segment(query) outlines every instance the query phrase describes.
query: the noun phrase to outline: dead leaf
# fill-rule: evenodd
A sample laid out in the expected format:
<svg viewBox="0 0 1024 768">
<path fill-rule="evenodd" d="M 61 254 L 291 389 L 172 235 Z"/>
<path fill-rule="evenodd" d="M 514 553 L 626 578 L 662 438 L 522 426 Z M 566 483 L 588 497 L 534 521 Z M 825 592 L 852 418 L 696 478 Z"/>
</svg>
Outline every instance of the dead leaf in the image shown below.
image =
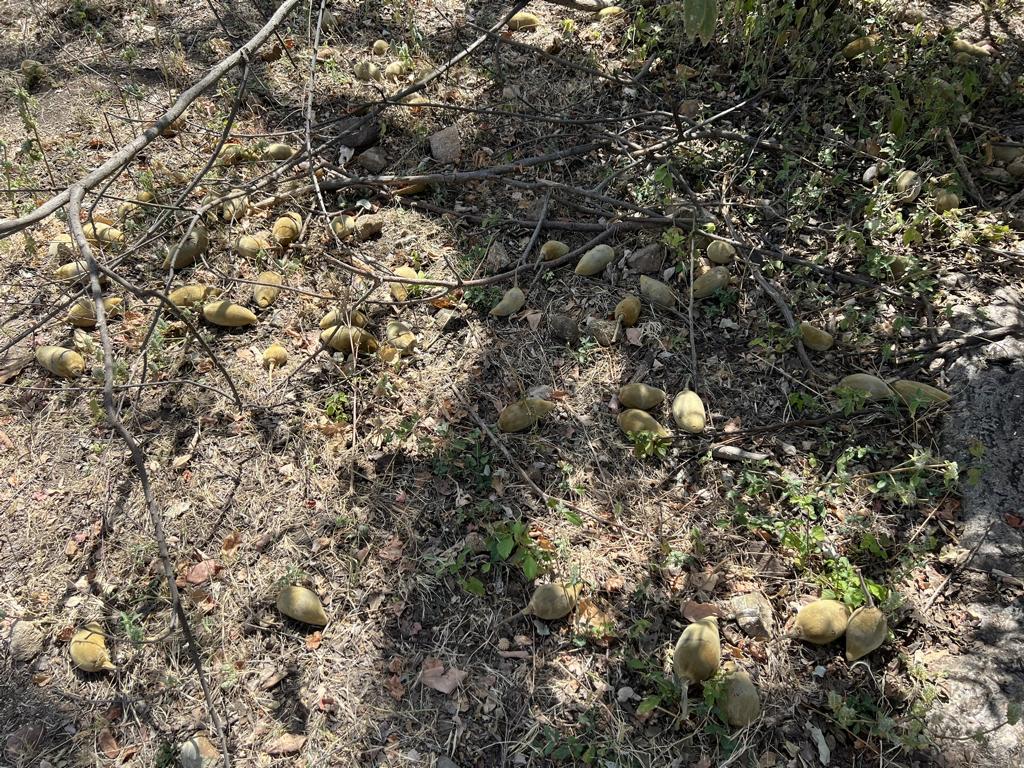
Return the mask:
<svg viewBox="0 0 1024 768">
<path fill-rule="evenodd" d="M 588 637 L 599 644 L 606 645 L 615 635 L 615 622 L 611 614 L 605 610 L 592 598 L 584 597 L 579 599 L 577 605 L 573 620 L 574 627 L 577 632 Z"/>
<path fill-rule="evenodd" d="M 117 758 L 120 754 L 120 749 L 114 736 L 109 728 L 102 728 L 99 733 L 97 740 L 100 749 L 106 757 L 112 760 Z"/>
<path fill-rule="evenodd" d="M 1005 513 L 1004 518 L 1007 525 L 1013 528 L 1019 529 L 1024 527 L 1024 518 L 1011 513 Z"/>
<path fill-rule="evenodd" d="M 379 556 L 384 560 L 390 562 L 396 562 L 401 560 L 404 544 L 399 537 L 393 536 L 385 546 L 379 552 Z"/>
<path fill-rule="evenodd" d="M 4 452 L 14 449 L 14 444 L 6 433 L 0 430 L 0 447 L 2 447 Z"/>
<path fill-rule="evenodd" d="M 526 659 L 530 658 L 531 654 L 528 650 L 518 650 L 502 651 L 498 650 L 498 655 L 503 658 L 511 658 Z"/>
<path fill-rule="evenodd" d="M 525 317 L 532 331 L 538 331 L 543 315 L 540 311 L 531 311 L 526 313 Z"/>
<path fill-rule="evenodd" d="M 264 752 L 271 756 L 282 756 L 296 753 L 302 749 L 306 740 L 306 736 L 297 734 L 286 733 L 267 743 L 264 747 Z"/>
<path fill-rule="evenodd" d="M 172 460 L 172 469 L 180 469 L 187 465 L 192 459 L 192 453 L 187 454 L 179 455 Z"/>
<path fill-rule="evenodd" d="M 640 328 L 633 327 L 625 329 L 625 336 L 628 343 L 635 346 L 642 346 L 642 341 L 643 333 Z"/>
<path fill-rule="evenodd" d="M 311 650 L 315 650 L 319 648 L 322 641 L 322 634 L 320 631 L 316 631 L 307 637 L 306 644 L 307 649 Z"/>
<path fill-rule="evenodd" d="M 277 668 L 273 668 L 266 673 L 261 679 L 258 686 L 262 690 L 270 690 L 283 680 L 289 673 L 287 669 Z"/>
<path fill-rule="evenodd" d="M 200 562 L 190 568 L 187 573 L 186 580 L 190 585 L 200 585 L 217 575 L 222 568 L 215 560 L 208 559 Z"/>
<path fill-rule="evenodd" d="M 468 673 L 453 667 L 446 671 L 442 662 L 438 659 L 429 656 L 424 659 L 419 678 L 419 682 L 424 685 L 447 695 L 451 695 L 466 677 Z"/>
<path fill-rule="evenodd" d="M 6 383 L 16 376 L 33 360 L 34 356 L 31 354 L 18 357 L 7 358 L 0 362 L 0 384 Z"/>
<path fill-rule="evenodd" d="M 707 603 L 700 603 L 690 600 L 683 605 L 682 614 L 688 621 L 695 621 L 712 616 L 721 616 L 720 612 L 715 605 Z"/>
<path fill-rule="evenodd" d="M 38 750 L 41 745 L 46 734 L 45 727 L 39 722 L 23 726 L 7 736 L 6 743 L 6 755 L 13 760 L 25 759 Z"/>
<path fill-rule="evenodd" d="M 222 544 L 221 554 L 224 556 L 229 556 L 234 554 L 240 546 L 242 539 L 241 535 L 239 531 L 234 531 L 225 538 Z"/>
<path fill-rule="evenodd" d="M 77 554 L 78 550 L 78 546 L 74 540 L 75 539 L 70 539 L 67 544 L 65 549 L 65 553 L 68 558 L 72 558 Z"/>
<path fill-rule="evenodd" d="M 401 701 L 404 697 L 406 690 L 402 684 L 398 675 L 392 675 L 385 679 L 385 687 L 389 695 L 396 701 Z"/>
</svg>

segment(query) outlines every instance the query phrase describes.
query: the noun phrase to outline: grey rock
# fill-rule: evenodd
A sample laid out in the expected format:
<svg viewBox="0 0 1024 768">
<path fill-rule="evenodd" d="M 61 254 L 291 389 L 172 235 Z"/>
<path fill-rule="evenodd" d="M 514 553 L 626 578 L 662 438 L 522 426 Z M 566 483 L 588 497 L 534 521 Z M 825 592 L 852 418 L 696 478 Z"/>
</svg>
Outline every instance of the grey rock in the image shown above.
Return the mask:
<svg viewBox="0 0 1024 768">
<path fill-rule="evenodd" d="M 758 593 L 747 593 L 733 597 L 730 604 L 737 623 L 748 636 L 764 639 L 770 638 L 774 630 L 774 620 L 772 607 L 769 601 L 762 595 Z"/>
<path fill-rule="evenodd" d="M 630 254 L 627 258 L 627 263 L 630 268 L 638 272 L 645 273 L 653 273 L 657 272 L 661 269 L 664 262 L 664 246 L 660 243 L 651 243 Z"/>
<path fill-rule="evenodd" d="M 181 744 L 179 749 L 178 762 L 181 768 L 210 768 L 220 762 L 220 755 L 216 748 L 205 735 L 199 734 Z"/>
<path fill-rule="evenodd" d="M 586 323 L 587 334 L 594 338 L 599 345 L 608 347 L 612 345 L 617 323 L 610 321 L 592 317 L 588 317 Z"/>
<path fill-rule="evenodd" d="M 483 266 L 484 270 L 488 273 L 495 273 L 500 272 L 507 268 L 511 262 L 507 249 L 500 240 L 494 240 L 490 245 L 485 256 Z"/>
<path fill-rule="evenodd" d="M 547 318 L 547 326 L 550 337 L 556 340 L 565 342 L 572 346 L 577 345 L 580 339 L 580 331 L 577 323 L 571 316 L 561 313 L 552 313 Z"/>
<path fill-rule="evenodd" d="M 456 763 L 446 756 L 439 756 L 436 763 L 436 768 L 459 768 L 458 764 Z"/>
<path fill-rule="evenodd" d="M 373 174 L 378 174 L 384 171 L 388 164 L 388 160 L 382 151 L 378 148 L 371 148 L 358 155 L 356 162 L 360 167 Z"/>
<path fill-rule="evenodd" d="M 43 633 L 34 622 L 24 621 L 18 621 L 13 626 L 10 637 L 10 649 L 12 657 L 17 661 L 28 662 L 35 658 L 42 651 L 45 638 Z"/>
<path fill-rule="evenodd" d="M 452 125 L 432 135 L 429 140 L 431 154 L 437 162 L 445 164 L 457 162 L 461 156 L 461 141 L 457 125 Z"/>
</svg>

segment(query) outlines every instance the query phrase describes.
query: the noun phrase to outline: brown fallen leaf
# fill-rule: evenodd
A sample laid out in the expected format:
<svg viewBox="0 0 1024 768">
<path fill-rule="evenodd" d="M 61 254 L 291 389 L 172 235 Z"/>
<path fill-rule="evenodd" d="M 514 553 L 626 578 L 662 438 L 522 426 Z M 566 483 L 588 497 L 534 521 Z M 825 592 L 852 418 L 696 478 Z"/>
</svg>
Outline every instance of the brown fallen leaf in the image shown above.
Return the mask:
<svg viewBox="0 0 1024 768">
<path fill-rule="evenodd" d="M 682 608 L 682 615 L 689 621 L 693 622 L 711 616 L 721 617 L 721 613 L 715 605 L 706 603 L 699 603 L 688 599 Z"/>
<path fill-rule="evenodd" d="M 222 556 L 229 556 L 234 554 L 240 546 L 242 539 L 241 535 L 239 531 L 232 531 L 223 541 L 221 551 Z"/>
<path fill-rule="evenodd" d="M 600 645 L 607 645 L 615 636 L 616 632 L 614 619 L 610 613 L 602 608 L 594 599 L 583 597 L 578 600 L 573 619 L 573 625 L 576 632 L 587 637 Z"/>
<path fill-rule="evenodd" d="M 322 634 L 320 631 L 316 631 L 307 637 L 306 644 L 307 649 L 311 650 L 315 650 L 319 648 L 322 641 Z"/>
<path fill-rule="evenodd" d="M 442 662 L 438 659 L 427 656 L 423 662 L 419 678 L 419 682 L 424 685 L 447 695 L 451 695 L 458 687 L 461 682 L 467 677 L 467 672 L 454 668 L 450 668 L 446 671 Z"/>
<path fill-rule="evenodd" d="M 187 573 L 186 580 L 190 585 L 200 585 L 217 575 L 222 568 L 215 560 L 208 559 L 200 562 L 190 568 Z"/>
<path fill-rule="evenodd" d="M 271 756 L 280 756 L 293 754 L 298 752 L 303 748 L 307 736 L 287 733 L 269 741 L 264 747 L 264 752 Z"/>
<path fill-rule="evenodd" d="M 401 681 L 398 675 L 392 675 L 385 679 L 385 688 L 390 696 L 396 701 L 401 701 L 404 697 L 406 690 Z"/>
<path fill-rule="evenodd" d="M 526 313 L 525 317 L 532 331 L 536 331 L 539 329 L 540 323 L 543 317 L 542 313 L 538 311 L 532 311 Z"/>
<path fill-rule="evenodd" d="M 115 738 L 110 729 L 106 727 L 100 730 L 97 739 L 98 745 L 100 749 L 106 757 L 112 760 L 117 758 L 120 754 L 120 749 Z"/>
<path fill-rule="evenodd" d="M 396 562 L 401 560 L 404 544 L 399 537 L 393 536 L 385 546 L 379 552 L 379 556 L 384 560 L 390 562 Z"/>
<path fill-rule="evenodd" d="M 41 745 L 46 734 L 45 727 L 39 722 L 22 726 L 7 736 L 5 748 L 7 757 L 14 761 L 25 760 L 38 750 Z"/>
</svg>

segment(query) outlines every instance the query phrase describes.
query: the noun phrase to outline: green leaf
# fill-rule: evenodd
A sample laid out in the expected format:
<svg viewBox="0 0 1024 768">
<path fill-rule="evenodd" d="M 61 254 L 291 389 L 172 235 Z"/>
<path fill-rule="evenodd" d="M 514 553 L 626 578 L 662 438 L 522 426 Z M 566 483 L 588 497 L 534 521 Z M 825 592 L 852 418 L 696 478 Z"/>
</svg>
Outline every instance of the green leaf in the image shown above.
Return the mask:
<svg viewBox="0 0 1024 768">
<path fill-rule="evenodd" d="M 484 597 L 486 593 L 484 585 L 480 580 L 474 577 L 467 577 L 462 583 L 463 588 L 468 592 L 477 596 Z"/>
<path fill-rule="evenodd" d="M 524 576 L 529 580 L 535 579 L 539 571 L 538 563 L 532 554 L 527 553 L 522 556 L 521 566 Z"/>
<path fill-rule="evenodd" d="M 503 534 L 496 540 L 496 552 L 501 560 L 507 560 L 511 554 L 515 545 L 515 540 L 514 536 L 507 534 Z"/>
<path fill-rule="evenodd" d="M 1020 722 L 1022 714 L 1022 707 L 1020 701 L 1010 701 L 1007 705 L 1007 725 L 1014 726 Z"/>
<path fill-rule="evenodd" d="M 706 45 L 713 37 L 718 18 L 718 7 L 717 0 L 684 0 L 683 19 L 685 32 L 691 41 L 698 36 L 701 40 L 702 44 Z"/>
<path fill-rule="evenodd" d="M 647 714 L 660 706 L 662 698 L 660 695 L 651 695 L 642 700 L 635 711 L 638 716 Z"/>
<path fill-rule="evenodd" d="M 575 512 L 563 506 L 561 509 L 562 514 L 566 520 L 574 524 L 574 525 L 582 527 L 583 523 L 582 517 Z"/>
</svg>

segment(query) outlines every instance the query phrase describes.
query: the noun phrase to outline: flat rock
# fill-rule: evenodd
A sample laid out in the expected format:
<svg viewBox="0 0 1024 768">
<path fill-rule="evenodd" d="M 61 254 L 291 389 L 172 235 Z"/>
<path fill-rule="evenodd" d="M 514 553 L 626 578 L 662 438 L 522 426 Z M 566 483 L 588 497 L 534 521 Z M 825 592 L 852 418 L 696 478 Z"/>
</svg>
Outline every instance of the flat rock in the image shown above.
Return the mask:
<svg viewBox="0 0 1024 768">
<path fill-rule="evenodd" d="M 653 273 L 657 272 L 661 269 L 664 262 L 664 246 L 660 243 L 652 243 L 635 251 L 628 256 L 626 260 L 629 267 L 636 272 L 647 273 Z"/>
<path fill-rule="evenodd" d="M 432 135 L 429 140 L 431 154 L 436 161 L 443 164 L 454 163 L 460 159 L 462 150 L 458 127 L 453 125 Z"/>
<path fill-rule="evenodd" d="M 384 171 L 388 164 L 388 161 L 384 153 L 378 148 L 370 148 L 357 156 L 356 162 L 360 167 L 373 174 L 379 174 Z"/>
<path fill-rule="evenodd" d="M 486 272 L 491 274 L 501 272 L 509 266 L 511 262 L 507 249 L 501 241 L 496 239 L 489 246 L 483 262 L 483 267 Z"/>
<path fill-rule="evenodd" d="M 556 340 L 565 342 L 572 346 L 576 346 L 580 339 L 580 331 L 577 322 L 569 315 L 562 313 L 551 313 L 547 318 L 547 326 L 550 337 Z"/>
<path fill-rule="evenodd" d="M 42 651 L 45 638 L 44 634 L 34 622 L 24 621 L 17 621 L 12 628 L 10 636 L 10 650 L 13 659 L 23 662 L 29 662 L 37 656 Z"/>
<path fill-rule="evenodd" d="M 181 744 L 179 751 L 178 762 L 181 768 L 209 768 L 220 763 L 220 754 L 211 741 L 204 734 L 199 734 Z"/>
<path fill-rule="evenodd" d="M 968 651 L 928 666 L 931 673 L 943 676 L 949 699 L 936 704 L 928 722 L 932 734 L 957 737 L 959 741 L 940 740 L 947 766 L 979 768 L 1024 764 L 1024 722 L 1004 726 L 1008 704 L 1024 700 L 1024 667 L 1019 650 L 1024 647 L 1024 600 L 1018 597 L 1008 605 L 996 585 L 1000 573 L 1016 579 L 1024 578 L 1024 530 L 1014 525 L 1024 500 L 1024 343 L 1019 334 L 981 346 L 965 348 L 950 356 L 945 387 L 953 396 L 946 418 L 943 437 L 944 458 L 957 461 L 961 479 L 963 525 L 960 546 L 969 551 L 977 550 L 966 567 L 990 580 L 991 588 L 978 590 L 967 611 L 975 621 L 967 638 Z M 963 311 L 952 318 L 953 326 L 968 332 L 1022 323 L 1024 302 L 1019 292 L 1006 288 L 994 293 L 982 311 Z M 990 731 L 980 742 L 970 738 L 973 734 Z M 953 594 L 955 582 L 946 591 Z"/>
<path fill-rule="evenodd" d="M 772 636 L 774 628 L 774 620 L 772 607 L 769 601 L 762 595 L 758 593 L 747 593 L 733 597 L 730 604 L 738 625 L 749 636 L 757 638 L 766 639 Z"/>
</svg>

